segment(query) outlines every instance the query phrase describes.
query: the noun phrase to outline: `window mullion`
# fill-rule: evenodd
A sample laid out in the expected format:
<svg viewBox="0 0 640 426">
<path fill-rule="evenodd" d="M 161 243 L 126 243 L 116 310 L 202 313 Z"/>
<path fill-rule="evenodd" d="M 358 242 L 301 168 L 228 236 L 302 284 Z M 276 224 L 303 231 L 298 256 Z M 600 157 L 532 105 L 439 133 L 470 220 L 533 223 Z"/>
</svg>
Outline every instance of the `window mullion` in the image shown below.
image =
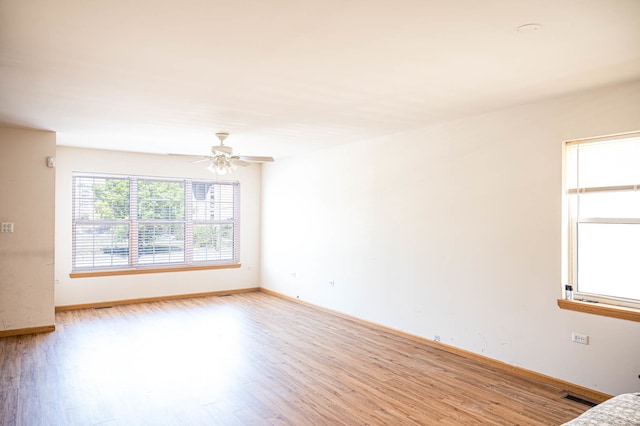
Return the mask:
<svg viewBox="0 0 640 426">
<path fill-rule="evenodd" d="M 184 210 L 184 237 L 185 263 L 189 264 L 193 263 L 193 213 L 192 215 L 193 205 L 192 201 L 193 195 L 192 182 L 188 179 L 185 183 Z"/>
<path fill-rule="evenodd" d="M 138 179 L 133 176 L 130 180 L 130 201 L 129 222 L 130 226 L 129 241 L 130 241 L 129 248 L 129 263 L 131 267 L 135 267 L 138 265 L 139 255 L 139 246 L 138 235 L 139 231 L 138 220 Z"/>
<path fill-rule="evenodd" d="M 577 223 L 589 223 L 612 224 L 640 224 L 640 218 L 625 218 L 621 217 L 617 218 L 613 217 L 605 218 L 607 217 L 589 218 L 584 218 L 582 217 L 577 219 Z"/>
</svg>

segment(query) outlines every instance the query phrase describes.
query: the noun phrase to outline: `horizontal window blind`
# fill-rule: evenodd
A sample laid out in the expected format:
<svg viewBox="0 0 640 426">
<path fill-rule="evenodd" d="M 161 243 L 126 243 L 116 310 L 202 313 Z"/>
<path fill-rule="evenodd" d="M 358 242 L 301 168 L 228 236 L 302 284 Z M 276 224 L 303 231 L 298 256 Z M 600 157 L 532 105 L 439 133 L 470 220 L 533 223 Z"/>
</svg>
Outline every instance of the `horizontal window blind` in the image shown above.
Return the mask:
<svg viewBox="0 0 640 426">
<path fill-rule="evenodd" d="M 200 264 L 234 264 L 239 262 L 239 183 L 130 176 L 82 174 L 77 173 L 73 175 L 72 218 L 72 259 L 74 271 L 85 271 L 163 266 L 176 266 Z"/>
</svg>

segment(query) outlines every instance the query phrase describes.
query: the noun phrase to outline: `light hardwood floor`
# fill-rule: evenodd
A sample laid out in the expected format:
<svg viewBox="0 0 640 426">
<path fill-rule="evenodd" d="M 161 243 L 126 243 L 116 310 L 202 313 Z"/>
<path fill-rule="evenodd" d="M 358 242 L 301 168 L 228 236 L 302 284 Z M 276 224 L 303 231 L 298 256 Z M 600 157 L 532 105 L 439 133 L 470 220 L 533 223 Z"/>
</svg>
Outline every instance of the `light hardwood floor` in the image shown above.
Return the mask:
<svg viewBox="0 0 640 426">
<path fill-rule="evenodd" d="M 259 292 L 219 297 L 206 297 L 56 313 L 56 333 L 0 338 L 0 424 L 5 425 L 261 425 L 266 424 L 329 425 L 557 425 L 582 413 L 588 407 L 563 399 L 561 390 L 488 367 L 440 350 L 299 304 Z"/>
</svg>

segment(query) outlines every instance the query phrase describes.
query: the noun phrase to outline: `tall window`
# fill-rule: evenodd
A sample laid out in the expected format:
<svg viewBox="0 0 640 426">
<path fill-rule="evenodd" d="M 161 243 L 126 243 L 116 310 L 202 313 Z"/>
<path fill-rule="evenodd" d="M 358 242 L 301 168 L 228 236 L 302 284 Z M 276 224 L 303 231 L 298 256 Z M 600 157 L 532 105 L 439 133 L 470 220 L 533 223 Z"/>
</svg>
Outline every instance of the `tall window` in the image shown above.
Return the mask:
<svg viewBox="0 0 640 426">
<path fill-rule="evenodd" d="M 73 201 L 72 270 L 77 271 L 196 265 L 209 264 L 235 264 L 239 262 L 239 183 L 111 175 L 103 175 L 75 173 L 73 177 Z"/>
<path fill-rule="evenodd" d="M 566 149 L 565 185 L 568 215 L 568 235 L 569 283 L 573 285 L 576 298 L 632 307 L 640 307 L 640 269 L 638 265 L 640 258 L 640 133 L 620 137 L 567 142 Z"/>
</svg>

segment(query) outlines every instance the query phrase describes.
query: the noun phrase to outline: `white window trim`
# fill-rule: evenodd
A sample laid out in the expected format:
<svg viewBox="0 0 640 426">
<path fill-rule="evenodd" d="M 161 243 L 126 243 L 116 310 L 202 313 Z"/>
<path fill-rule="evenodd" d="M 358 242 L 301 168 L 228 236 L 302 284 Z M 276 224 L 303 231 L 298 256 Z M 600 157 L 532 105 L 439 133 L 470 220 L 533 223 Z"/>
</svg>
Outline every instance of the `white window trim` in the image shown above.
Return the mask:
<svg viewBox="0 0 640 426">
<path fill-rule="evenodd" d="M 578 260 L 576 235 L 578 223 L 628 224 L 640 224 L 640 218 L 592 218 L 582 217 L 578 220 L 571 217 L 570 196 L 583 193 L 596 192 L 638 191 L 640 184 L 634 184 L 614 186 L 568 188 L 567 179 L 567 162 L 566 153 L 568 148 L 573 145 L 595 143 L 616 140 L 623 140 L 640 136 L 640 132 L 632 132 L 604 137 L 588 138 L 563 142 L 563 213 L 565 228 L 563 235 L 563 243 L 565 256 L 563 260 L 563 274 L 564 278 L 562 288 L 563 299 L 565 294 L 565 285 L 570 284 L 573 289 L 573 301 L 601 304 L 611 307 L 620 307 L 624 309 L 630 308 L 635 311 L 640 310 L 640 300 L 609 296 L 578 291 L 575 277 Z"/>
</svg>

